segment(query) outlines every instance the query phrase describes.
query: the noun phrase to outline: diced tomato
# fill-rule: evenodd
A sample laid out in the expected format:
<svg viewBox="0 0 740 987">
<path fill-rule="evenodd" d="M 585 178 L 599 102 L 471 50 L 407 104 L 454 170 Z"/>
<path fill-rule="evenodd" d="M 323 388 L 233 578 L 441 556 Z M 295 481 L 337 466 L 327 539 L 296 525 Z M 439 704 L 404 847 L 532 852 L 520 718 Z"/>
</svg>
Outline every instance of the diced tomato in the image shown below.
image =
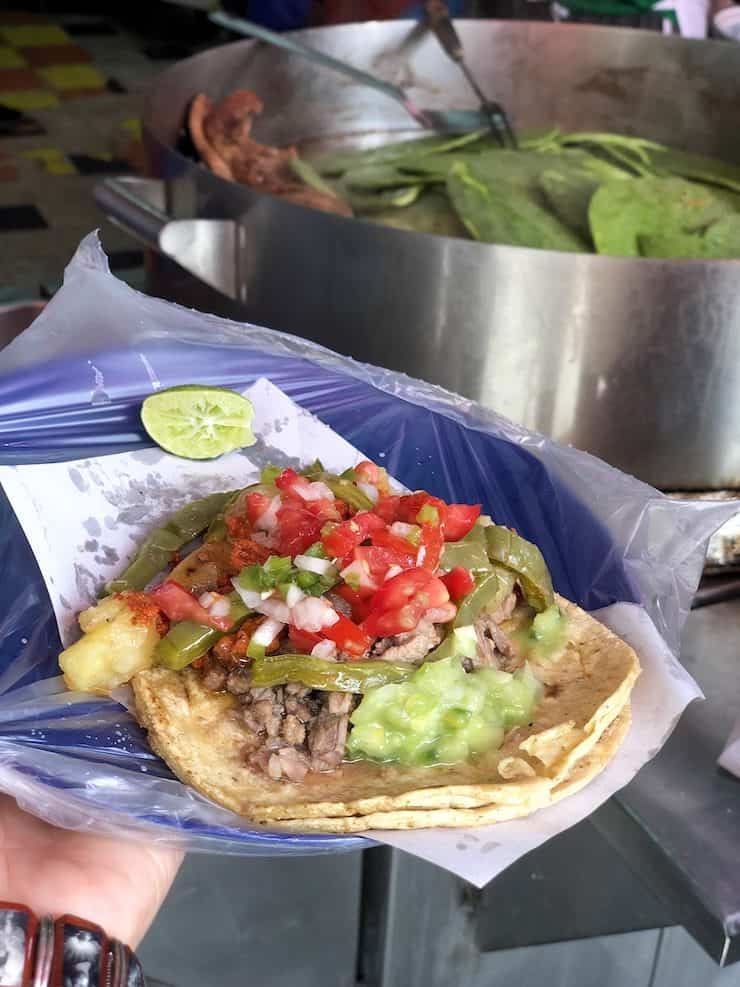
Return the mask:
<svg viewBox="0 0 740 987">
<path fill-rule="evenodd" d="M 339 614 L 339 619 L 333 624 L 323 627 L 322 635 L 335 643 L 340 650 L 353 657 L 362 657 L 370 647 L 371 639 L 365 631 L 346 616 Z"/>
<path fill-rule="evenodd" d="M 444 536 L 446 541 L 456 541 L 466 536 L 472 528 L 481 513 L 481 505 L 451 504 L 447 506 L 447 515 L 445 523 Z"/>
<path fill-rule="evenodd" d="M 370 598 L 363 595 L 358 591 L 353 589 L 347 584 L 343 583 L 333 588 L 333 592 L 340 596 L 351 606 L 353 619 L 357 622 L 361 622 L 366 618 L 370 611 Z"/>
<path fill-rule="evenodd" d="M 449 601 L 449 593 L 444 583 L 427 569 L 414 568 L 405 571 L 387 581 L 374 595 L 371 602 L 371 611 L 363 625 L 368 634 L 375 636 L 385 636 L 400 633 L 414 629 L 427 609 L 440 607 Z"/>
<path fill-rule="evenodd" d="M 312 651 L 313 647 L 323 639 L 321 635 L 317 634 L 289 625 L 289 639 L 293 646 L 300 651 L 308 654 Z"/>
<path fill-rule="evenodd" d="M 398 512 L 398 516 L 400 520 L 406 523 L 417 523 L 417 516 L 422 507 L 429 502 L 434 503 L 435 499 L 429 494 L 423 491 L 419 491 L 415 493 L 401 496 L 399 501 Z"/>
<path fill-rule="evenodd" d="M 372 545 L 390 550 L 396 555 L 395 564 L 401 565 L 403 569 L 416 566 L 417 548 L 404 538 L 391 532 L 384 528 L 372 534 L 371 539 Z"/>
<path fill-rule="evenodd" d="M 372 610 L 362 625 L 367 633 L 374 637 L 385 637 L 412 631 L 416 628 L 425 611 L 425 606 L 423 601 L 417 598 L 411 600 L 399 608 L 382 612 Z"/>
<path fill-rule="evenodd" d="M 358 464 L 354 468 L 355 478 L 356 482 L 371 484 L 377 488 L 381 494 L 387 494 L 389 489 L 387 470 L 367 460 Z"/>
<path fill-rule="evenodd" d="M 397 518 L 407 523 L 416 523 L 416 517 L 419 511 L 429 496 L 425 492 L 421 491 L 416 493 L 402 496 L 398 498 L 397 513 Z"/>
<path fill-rule="evenodd" d="M 359 512 L 350 519 L 341 523 L 322 536 L 322 543 L 325 550 L 330 557 L 344 559 L 351 554 L 354 548 L 369 538 L 376 531 L 384 528 L 385 526 L 381 519 L 371 512 Z"/>
<path fill-rule="evenodd" d="M 453 504 L 448 505 L 443 501 L 424 491 L 420 491 L 413 494 L 398 496 L 381 496 L 373 511 L 389 525 L 398 520 L 412 524 L 425 523 L 419 517 L 419 513 L 425 505 L 437 509 L 437 524 L 443 528 L 445 541 L 456 541 L 463 537 L 470 531 L 481 512 L 481 505 Z"/>
<path fill-rule="evenodd" d="M 449 600 L 449 593 L 442 581 L 427 570 L 422 568 L 412 568 L 387 581 L 376 593 L 372 602 L 372 609 L 381 611 L 397 609 L 414 597 L 420 597 L 425 604 L 425 608 L 441 606 Z"/>
<path fill-rule="evenodd" d="M 252 525 L 255 524 L 259 517 L 266 511 L 270 504 L 271 500 L 267 495 L 259 492 L 249 492 L 246 498 L 246 511 L 248 520 Z M 227 524 L 230 522 L 227 517 Z"/>
<path fill-rule="evenodd" d="M 290 468 L 285 468 L 274 481 L 277 488 L 283 491 L 289 491 L 296 483 L 300 478 L 296 471 Z"/>
<path fill-rule="evenodd" d="M 311 482 L 305 477 L 298 474 L 293 470 L 289 468 L 285 470 L 274 480 L 284 502 L 296 501 L 306 508 L 310 507 L 308 502 L 313 502 L 311 495 Z"/>
<path fill-rule="evenodd" d="M 422 567 L 431 571 L 435 571 L 439 564 L 444 546 L 444 535 L 442 527 L 438 525 L 426 524 L 422 524 L 421 529 L 419 561 Z"/>
<path fill-rule="evenodd" d="M 355 514 L 349 523 L 354 523 L 359 526 L 362 536 L 363 541 L 371 537 L 373 533 L 380 531 L 385 529 L 385 524 L 373 511 L 363 511 Z"/>
<path fill-rule="evenodd" d="M 470 593 L 475 587 L 475 580 L 470 570 L 459 565 L 441 577 L 443 582 L 447 588 L 452 600 L 458 601 Z"/>
<path fill-rule="evenodd" d="M 373 512 L 383 520 L 386 524 L 390 524 L 399 519 L 399 515 L 401 496 L 391 495 L 393 496 L 381 496 L 373 508 Z"/>
<path fill-rule="evenodd" d="M 173 581 L 168 580 L 158 586 L 149 593 L 150 597 L 172 622 L 179 622 L 187 620 L 212 627 L 227 632 L 232 625 L 232 620 L 228 617 L 214 617 L 199 603 L 197 599 L 181 586 Z"/>
<path fill-rule="evenodd" d="M 361 462 L 354 467 L 355 481 L 373 484 L 377 485 L 380 481 L 381 475 L 381 468 L 369 460 L 366 460 Z"/>
<path fill-rule="evenodd" d="M 345 559 L 350 556 L 361 540 L 359 530 L 351 528 L 352 520 L 342 523 L 322 534 L 321 543 L 329 557 Z"/>
<path fill-rule="evenodd" d="M 341 522 L 343 515 L 337 505 L 343 502 L 326 499 L 319 499 L 321 500 L 302 501 L 304 508 L 318 518 L 323 524 L 329 522 Z"/>
<path fill-rule="evenodd" d="M 282 505 L 277 511 L 278 533 L 278 549 L 282 555 L 293 557 L 302 553 L 319 539 L 322 525 L 319 519 L 297 503 L 289 502 Z"/>
<path fill-rule="evenodd" d="M 395 565 L 405 569 L 411 568 L 414 564 L 414 556 L 408 556 L 384 547 L 372 546 L 361 546 L 355 549 L 354 556 L 366 565 L 371 578 L 379 584 L 383 582 L 389 569 Z"/>
</svg>

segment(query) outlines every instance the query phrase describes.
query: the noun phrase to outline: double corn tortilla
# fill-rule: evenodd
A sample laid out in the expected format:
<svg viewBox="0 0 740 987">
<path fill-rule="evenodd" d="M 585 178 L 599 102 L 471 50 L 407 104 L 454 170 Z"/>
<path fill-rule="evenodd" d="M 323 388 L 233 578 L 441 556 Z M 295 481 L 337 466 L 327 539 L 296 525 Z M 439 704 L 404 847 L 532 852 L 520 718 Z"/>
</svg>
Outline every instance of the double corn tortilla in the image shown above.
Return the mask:
<svg viewBox="0 0 740 987">
<path fill-rule="evenodd" d="M 233 696 L 204 689 L 192 668 L 180 673 L 157 667 L 140 673 L 132 680 L 138 718 L 147 730 L 151 746 L 181 780 L 215 802 L 269 828 L 338 833 L 369 830 L 481 825 L 521 817 L 575 792 L 600 772 L 614 756 L 629 727 L 629 695 L 641 668 L 637 656 L 627 644 L 569 601 L 557 599 L 568 620 L 568 641 L 557 657 L 531 660 L 532 669 L 545 686 L 531 724 L 509 731 L 501 748 L 471 762 L 451 766 L 415 767 L 360 761 L 344 764 L 339 772 L 309 775 L 302 783 L 275 782 L 247 767 L 242 754 L 246 731 Z"/>
</svg>

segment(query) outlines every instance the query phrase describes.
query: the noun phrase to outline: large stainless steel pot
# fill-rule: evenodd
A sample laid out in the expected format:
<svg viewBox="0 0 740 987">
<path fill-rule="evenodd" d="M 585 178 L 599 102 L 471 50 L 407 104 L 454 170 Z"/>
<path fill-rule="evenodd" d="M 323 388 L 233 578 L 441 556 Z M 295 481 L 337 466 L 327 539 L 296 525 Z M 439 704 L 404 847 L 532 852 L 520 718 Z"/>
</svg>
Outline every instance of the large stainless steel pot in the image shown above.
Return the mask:
<svg viewBox="0 0 740 987">
<path fill-rule="evenodd" d="M 174 66 L 161 77 L 152 94 L 145 122 L 154 173 L 166 182 L 154 188 L 157 205 L 136 205 L 137 189 L 102 189 L 103 207 L 158 248 L 150 260 L 150 287 L 154 292 L 313 338 L 360 359 L 404 370 L 481 401 L 532 428 L 587 449 L 665 489 L 740 486 L 740 262 L 682 262 L 622 259 L 485 245 L 382 228 L 293 206 L 219 179 L 176 150 L 186 105 L 198 90 L 218 99 L 238 87 L 255 88 L 267 105 L 254 133 L 266 142 L 329 146 L 342 134 L 356 144 L 410 133 L 413 126 L 392 101 L 282 52 L 247 41 L 215 49 Z M 728 43 L 690 41 L 630 30 L 535 23 L 464 21 L 458 25 L 470 60 L 488 92 L 508 105 L 520 127 L 558 124 L 565 128 L 622 130 L 740 162 L 740 47 Z M 309 44 L 405 84 L 419 105 L 470 107 L 465 81 L 430 38 L 403 49 L 411 24 L 394 21 L 303 32 Z M 202 273 L 197 282 L 184 269 Z"/>
</svg>

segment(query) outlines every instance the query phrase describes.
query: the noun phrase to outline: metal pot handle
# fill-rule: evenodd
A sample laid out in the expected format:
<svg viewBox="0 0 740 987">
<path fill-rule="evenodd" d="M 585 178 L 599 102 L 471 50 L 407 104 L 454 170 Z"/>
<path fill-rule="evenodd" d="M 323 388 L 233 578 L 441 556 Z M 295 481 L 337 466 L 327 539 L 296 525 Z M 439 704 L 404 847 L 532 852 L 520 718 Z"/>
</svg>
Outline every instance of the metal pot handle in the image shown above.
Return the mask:
<svg viewBox="0 0 740 987">
<path fill-rule="evenodd" d="M 245 302 L 247 297 L 247 283 L 238 276 L 240 247 L 244 239 L 239 237 L 238 224 L 233 220 L 202 218 L 174 220 L 167 212 L 165 181 L 133 177 L 105 179 L 96 186 L 94 192 L 96 203 L 111 221 L 148 247 L 167 257 L 198 278 L 228 297 Z"/>
<path fill-rule="evenodd" d="M 97 205 L 112 222 L 143 243 L 154 248 L 159 248 L 159 237 L 162 230 L 170 220 L 166 210 L 164 181 L 137 177 L 124 177 L 106 178 L 95 186 L 94 195 Z"/>
</svg>

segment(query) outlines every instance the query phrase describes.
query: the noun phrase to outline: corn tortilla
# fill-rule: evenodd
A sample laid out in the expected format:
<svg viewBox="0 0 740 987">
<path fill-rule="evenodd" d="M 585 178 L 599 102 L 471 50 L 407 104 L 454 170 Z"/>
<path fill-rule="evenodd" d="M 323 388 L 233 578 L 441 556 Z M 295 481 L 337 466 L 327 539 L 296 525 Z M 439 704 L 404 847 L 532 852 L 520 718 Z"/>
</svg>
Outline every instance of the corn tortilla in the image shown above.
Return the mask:
<svg viewBox="0 0 740 987">
<path fill-rule="evenodd" d="M 377 811 L 364 815 L 337 817 L 294 819 L 283 821 L 270 820 L 260 824 L 275 830 L 302 833 L 312 832 L 341 834 L 365 832 L 369 830 L 398 830 L 428 828 L 470 828 L 508 821 L 528 815 L 579 791 L 598 775 L 615 755 L 627 734 L 631 721 L 631 710 L 629 701 L 602 734 L 598 742 L 574 767 L 569 777 L 551 790 L 543 802 L 507 806 L 503 805 L 484 805 L 473 808 L 422 809 Z"/>
<path fill-rule="evenodd" d="M 412 828 L 428 826 L 476 825 L 524 816 L 571 792 L 567 785 L 585 777 L 583 784 L 605 767 L 619 746 L 629 719 L 629 695 L 640 670 L 639 659 L 628 645 L 575 605 L 559 597 L 557 601 L 568 619 L 567 644 L 557 656 L 530 662 L 546 690 L 530 725 L 509 731 L 501 748 L 466 764 L 434 767 L 411 767 L 360 761 L 343 765 L 340 772 L 309 775 L 302 783 L 276 782 L 249 768 L 242 757 L 246 729 L 232 695 L 204 690 L 197 671 L 174 672 L 160 667 L 141 672 L 132 681 L 138 719 L 147 730 L 152 748 L 180 779 L 211 800 L 258 823 L 283 825 L 319 832 L 348 832 L 376 828 Z"/>
</svg>

